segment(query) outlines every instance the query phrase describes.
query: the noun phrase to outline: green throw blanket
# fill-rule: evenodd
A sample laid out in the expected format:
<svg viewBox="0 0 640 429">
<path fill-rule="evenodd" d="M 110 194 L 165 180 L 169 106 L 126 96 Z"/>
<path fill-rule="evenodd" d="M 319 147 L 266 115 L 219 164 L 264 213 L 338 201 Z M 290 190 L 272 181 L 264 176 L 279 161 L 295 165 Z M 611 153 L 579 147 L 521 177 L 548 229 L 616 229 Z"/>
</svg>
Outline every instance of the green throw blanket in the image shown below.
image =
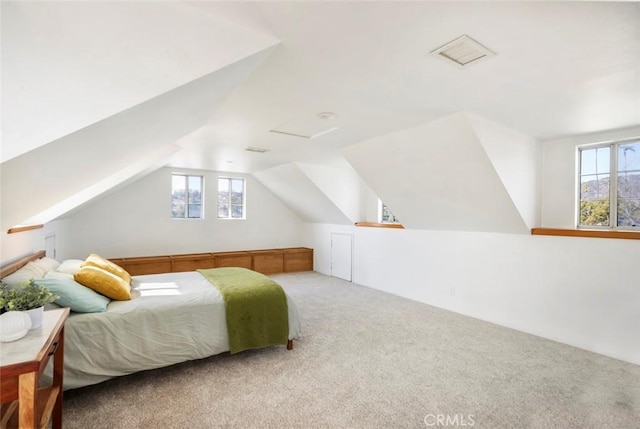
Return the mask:
<svg viewBox="0 0 640 429">
<path fill-rule="evenodd" d="M 281 286 L 266 276 L 262 274 L 243 268 L 230 267 L 226 268 L 202 269 L 197 270 L 213 284 L 221 293 L 225 302 L 227 327 L 231 354 L 245 350 L 260 348 L 278 344 L 286 344 L 288 339 L 288 312 L 286 296 Z"/>
</svg>

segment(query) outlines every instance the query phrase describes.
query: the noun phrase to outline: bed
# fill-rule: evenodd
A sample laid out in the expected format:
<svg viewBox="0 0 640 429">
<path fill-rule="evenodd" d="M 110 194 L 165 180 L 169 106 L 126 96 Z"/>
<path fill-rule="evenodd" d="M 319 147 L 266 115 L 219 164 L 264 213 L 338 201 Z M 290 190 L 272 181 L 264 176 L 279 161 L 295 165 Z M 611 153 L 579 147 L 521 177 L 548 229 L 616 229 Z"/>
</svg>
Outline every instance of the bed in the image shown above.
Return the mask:
<svg viewBox="0 0 640 429">
<path fill-rule="evenodd" d="M 219 354 L 230 350 L 226 318 L 225 302 L 219 290 L 198 271 L 135 276 L 131 277 L 131 300 L 113 301 L 108 302 L 105 312 L 79 313 L 72 312 L 65 326 L 64 389 L 71 389 L 95 384 L 119 376 Z M 288 339 L 287 348 L 292 349 L 292 341 L 301 335 L 301 318 L 295 302 L 285 293 L 288 313 Z M 42 256 L 42 252 L 20 261 L 25 263 Z M 47 383 L 51 373 L 45 371 L 43 378 Z M 2 275 L 9 274 L 3 270 Z M 48 270 L 50 276 L 54 273 Z"/>
</svg>

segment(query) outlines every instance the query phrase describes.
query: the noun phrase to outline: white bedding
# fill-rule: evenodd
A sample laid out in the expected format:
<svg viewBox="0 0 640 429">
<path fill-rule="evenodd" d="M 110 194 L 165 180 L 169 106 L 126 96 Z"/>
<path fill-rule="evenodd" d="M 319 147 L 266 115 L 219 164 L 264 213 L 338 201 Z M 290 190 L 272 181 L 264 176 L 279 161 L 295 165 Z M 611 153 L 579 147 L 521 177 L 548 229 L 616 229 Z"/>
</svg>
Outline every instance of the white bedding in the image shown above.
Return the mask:
<svg viewBox="0 0 640 429">
<path fill-rule="evenodd" d="M 64 389 L 72 389 L 98 383 L 111 378 L 222 353 L 229 350 L 224 302 L 217 288 L 196 271 L 137 276 L 132 277 L 132 299 L 128 301 L 113 301 L 108 305 L 107 312 L 86 314 L 72 313 L 65 325 Z M 289 340 L 299 338 L 301 331 L 301 321 L 297 306 L 288 295 Z M 43 374 L 44 379 L 50 378 L 50 369 Z"/>
</svg>

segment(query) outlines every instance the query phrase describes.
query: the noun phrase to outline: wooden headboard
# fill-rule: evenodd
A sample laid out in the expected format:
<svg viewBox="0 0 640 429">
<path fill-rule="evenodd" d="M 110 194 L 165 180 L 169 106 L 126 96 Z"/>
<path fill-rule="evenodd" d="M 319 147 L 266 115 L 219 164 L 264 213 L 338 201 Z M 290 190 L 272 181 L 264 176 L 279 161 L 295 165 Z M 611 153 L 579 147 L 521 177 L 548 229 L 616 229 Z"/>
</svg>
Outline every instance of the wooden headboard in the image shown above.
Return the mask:
<svg viewBox="0 0 640 429">
<path fill-rule="evenodd" d="M 42 251 L 35 252 L 20 259 L 0 267 L 0 278 L 3 278 L 13 273 L 24 266 L 29 262 L 45 257 L 46 253 L 43 249 Z"/>
</svg>

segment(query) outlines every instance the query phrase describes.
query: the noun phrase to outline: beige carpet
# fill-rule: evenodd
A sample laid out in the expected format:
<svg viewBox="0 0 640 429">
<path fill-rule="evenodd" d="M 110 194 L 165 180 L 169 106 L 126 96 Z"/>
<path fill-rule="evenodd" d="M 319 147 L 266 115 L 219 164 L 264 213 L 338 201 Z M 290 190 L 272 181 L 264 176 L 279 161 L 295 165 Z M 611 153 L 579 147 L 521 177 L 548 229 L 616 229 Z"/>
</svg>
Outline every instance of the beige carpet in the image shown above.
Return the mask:
<svg viewBox="0 0 640 429">
<path fill-rule="evenodd" d="M 281 347 L 245 352 L 232 356 L 227 354 L 116 379 L 94 386 L 65 392 L 64 428 L 416 428 L 439 427 L 514 428 L 640 428 L 640 367 L 490 324 L 315 273 L 299 273 L 273 276 L 297 302 L 304 319 L 304 338 L 295 342 L 293 352 Z"/>
</svg>

